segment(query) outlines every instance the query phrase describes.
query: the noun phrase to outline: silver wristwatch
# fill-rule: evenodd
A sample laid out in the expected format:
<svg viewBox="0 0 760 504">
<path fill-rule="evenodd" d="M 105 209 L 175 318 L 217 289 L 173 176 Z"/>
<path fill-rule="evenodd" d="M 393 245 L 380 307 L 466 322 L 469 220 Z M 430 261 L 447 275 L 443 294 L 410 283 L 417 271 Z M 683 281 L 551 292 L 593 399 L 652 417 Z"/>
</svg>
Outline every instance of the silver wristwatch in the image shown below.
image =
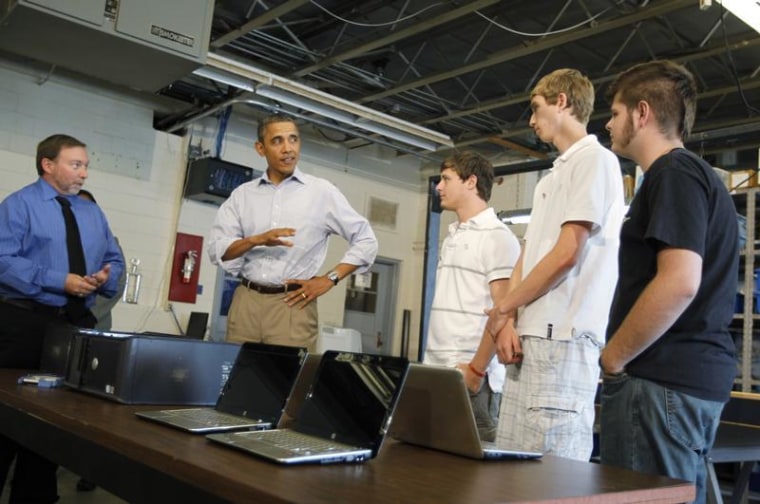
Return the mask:
<svg viewBox="0 0 760 504">
<path fill-rule="evenodd" d="M 337 272 L 333 271 L 329 271 L 326 275 L 326 277 L 336 285 L 340 282 L 340 278 Z"/>
</svg>

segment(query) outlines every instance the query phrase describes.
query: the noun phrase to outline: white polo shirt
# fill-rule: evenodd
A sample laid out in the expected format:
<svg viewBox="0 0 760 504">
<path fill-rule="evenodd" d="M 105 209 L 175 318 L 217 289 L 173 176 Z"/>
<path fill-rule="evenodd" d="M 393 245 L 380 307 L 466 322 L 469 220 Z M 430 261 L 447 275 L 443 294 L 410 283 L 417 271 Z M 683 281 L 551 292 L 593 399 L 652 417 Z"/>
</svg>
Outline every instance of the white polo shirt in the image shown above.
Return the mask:
<svg viewBox="0 0 760 504">
<path fill-rule="evenodd" d="M 492 306 L 489 283 L 493 281 L 510 277 L 520 252 L 519 242 L 512 232 L 497 217 L 493 209 L 489 208 L 464 223 L 454 222 L 449 227 L 449 234 L 443 243 L 437 267 L 436 286 L 429 322 L 429 328 L 424 363 L 451 366 L 471 360 L 480 343 L 487 319 L 484 309 Z M 494 357 L 487 370 L 490 387 L 494 392 L 501 393 L 505 374 L 505 367 Z"/>
<path fill-rule="evenodd" d="M 519 334 L 566 340 L 583 333 L 592 335 L 600 344 L 604 344 L 608 315 L 617 278 L 617 265 L 620 229 L 624 215 L 624 201 L 621 169 L 616 156 L 597 142 L 596 136 L 588 135 L 574 144 L 562 155 L 555 160 L 550 173 L 541 179 L 535 189 L 530 223 L 526 231 L 522 278 L 526 277 L 535 266 L 554 246 L 559 236 L 562 223 L 570 221 L 585 221 L 594 224 L 578 263 L 556 287 L 519 311 L 517 329 Z"/>
</svg>

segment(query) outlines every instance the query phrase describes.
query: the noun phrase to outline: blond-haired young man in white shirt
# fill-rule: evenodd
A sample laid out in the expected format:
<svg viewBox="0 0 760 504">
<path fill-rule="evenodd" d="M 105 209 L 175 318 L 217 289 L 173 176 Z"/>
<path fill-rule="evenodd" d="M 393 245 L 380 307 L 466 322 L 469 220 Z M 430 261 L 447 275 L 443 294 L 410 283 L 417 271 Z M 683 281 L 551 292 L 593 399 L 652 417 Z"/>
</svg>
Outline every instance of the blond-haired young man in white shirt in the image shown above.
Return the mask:
<svg viewBox="0 0 760 504">
<path fill-rule="evenodd" d="M 593 446 L 594 399 L 599 377 L 598 357 L 604 341 L 609 309 L 617 277 L 617 256 L 624 203 L 621 171 L 617 158 L 585 130 L 593 108 L 594 90 L 590 80 L 575 69 L 559 69 L 542 78 L 532 92 L 530 125 L 542 141 L 552 143 L 560 153 L 551 170 L 536 186 L 530 223 L 526 232 L 524 249 L 512 279 L 509 293 L 498 300 L 489 315 L 486 338 L 493 338 L 500 361 L 508 365 L 497 442 L 516 448 L 543 452 L 574 459 L 589 460 Z M 485 341 L 472 363 L 476 366 L 489 357 L 488 345 Z"/>
</svg>

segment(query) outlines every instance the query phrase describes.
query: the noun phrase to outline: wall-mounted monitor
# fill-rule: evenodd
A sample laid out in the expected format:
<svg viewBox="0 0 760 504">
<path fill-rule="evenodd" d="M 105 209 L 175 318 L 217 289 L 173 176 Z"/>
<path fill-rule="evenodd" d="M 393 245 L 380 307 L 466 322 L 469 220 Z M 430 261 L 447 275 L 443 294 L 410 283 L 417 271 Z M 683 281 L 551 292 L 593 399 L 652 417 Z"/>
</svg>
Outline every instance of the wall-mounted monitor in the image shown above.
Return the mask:
<svg viewBox="0 0 760 504">
<path fill-rule="evenodd" d="M 212 204 L 219 205 L 226 200 L 234 189 L 244 183 L 252 180 L 256 177 L 260 176 L 260 172 L 249 167 L 227 162 L 216 158 L 200 158 L 189 163 L 187 171 L 184 194 L 185 198 Z"/>
</svg>

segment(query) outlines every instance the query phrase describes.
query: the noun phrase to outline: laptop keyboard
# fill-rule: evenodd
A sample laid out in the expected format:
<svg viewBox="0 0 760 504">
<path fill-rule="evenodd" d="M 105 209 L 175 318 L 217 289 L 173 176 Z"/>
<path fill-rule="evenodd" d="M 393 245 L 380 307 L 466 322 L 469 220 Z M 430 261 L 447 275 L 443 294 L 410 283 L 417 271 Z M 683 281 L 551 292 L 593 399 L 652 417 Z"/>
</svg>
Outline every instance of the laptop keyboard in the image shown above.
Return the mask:
<svg viewBox="0 0 760 504">
<path fill-rule="evenodd" d="M 239 425 L 246 422 L 254 423 L 256 420 L 248 420 L 242 417 L 221 412 L 211 409 L 197 409 L 193 410 L 186 410 L 178 411 L 176 416 L 188 421 L 195 422 L 200 425 L 229 426 Z"/>
<path fill-rule="evenodd" d="M 283 449 L 295 452 L 318 452 L 320 453 L 341 450 L 350 449 L 350 446 L 323 439 L 310 436 L 293 431 L 269 431 L 260 436 L 255 436 L 259 441 Z"/>
</svg>

